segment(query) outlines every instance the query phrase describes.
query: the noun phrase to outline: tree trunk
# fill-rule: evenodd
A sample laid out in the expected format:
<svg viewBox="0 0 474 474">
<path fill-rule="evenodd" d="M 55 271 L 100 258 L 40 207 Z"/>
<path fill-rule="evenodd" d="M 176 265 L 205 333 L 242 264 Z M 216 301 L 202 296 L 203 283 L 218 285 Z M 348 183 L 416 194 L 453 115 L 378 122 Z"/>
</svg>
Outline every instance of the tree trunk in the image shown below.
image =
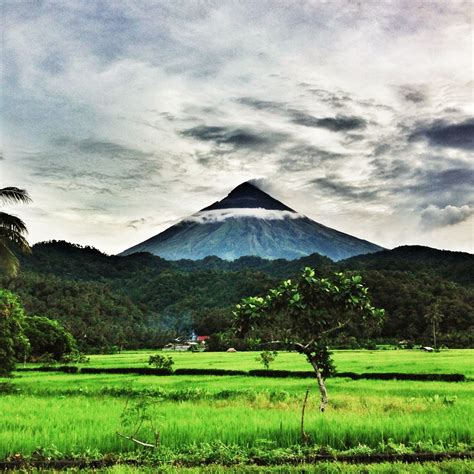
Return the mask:
<svg viewBox="0 0 474 474">
<path fill-rule="evenodd" d="M 301 440 L 302 444 L 307 444 L 309 440 L 309 436 L 306 433 L 304 429 L 304 422 L 305 410 L 309 393 L 310 388 L 308 386 L 305 396 L 302 407 L 301 422 Z"/>
<path fill-rule="evenodd" d="M 316 360 L 309 356 L 308 357 L 308 358 L 315 371 L 317 379 L 319 389 L 321 396 L 320 412 L 324 412 L 326 407 L 328 403 L 328 399 L 327 392 L 323 378 L 320 370 L 317 364 Z"/>
</svg>

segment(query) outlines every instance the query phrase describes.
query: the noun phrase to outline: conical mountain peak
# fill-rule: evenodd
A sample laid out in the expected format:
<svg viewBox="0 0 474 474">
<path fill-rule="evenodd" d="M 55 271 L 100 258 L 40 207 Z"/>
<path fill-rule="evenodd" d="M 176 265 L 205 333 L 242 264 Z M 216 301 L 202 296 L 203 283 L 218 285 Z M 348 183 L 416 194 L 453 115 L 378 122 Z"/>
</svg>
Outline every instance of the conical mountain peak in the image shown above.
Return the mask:
<svg viewBox="0 0 474 474">
<path fill-rule="evenodd" d="M 220 200 L 205 208 L 201 211 L 208 211 L 222 209 L 239 209 L 260 208 L 270 210 L 276 210 L 294 212 L 295 211 L 266 193 L 250 182 L 247 181 L 234 188 L 224 199 Z"/>
<path fill-rule="evenodd" d="M 295 259 L 315 252 L 337 260 L 360 254 L 382 250 L 379 246 L 327 227 L 300 214 L 260 189 L 251 182 L 244 182 L 236 187 L 224 198 L 186 218 L 151 238 L 124 251 L 122 256 L 137 252 L 149 252 L 169 260 L 189 259 L 196 260 L 212 255 L 231 260 L 244 256 L 252 255 L 272 259 L 278 258 Z"/>
</svg>

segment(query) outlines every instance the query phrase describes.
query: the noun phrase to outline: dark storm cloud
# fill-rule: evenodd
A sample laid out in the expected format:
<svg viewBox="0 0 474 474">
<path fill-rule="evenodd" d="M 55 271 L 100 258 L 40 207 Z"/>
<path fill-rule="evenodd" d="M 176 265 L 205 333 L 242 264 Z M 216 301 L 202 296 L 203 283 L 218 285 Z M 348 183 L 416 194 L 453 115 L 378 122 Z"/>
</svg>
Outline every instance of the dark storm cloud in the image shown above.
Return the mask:
<svg viewBox="0 0 474 474">
<path fill-rule="evenodd" d="M 313 187 L 318 189 L 324 194 L 329 194 L 337 198 L 347 200 L 349 199 L 353 201 L 371 201 L 377 199 L 381 193 L 381 189 L 373 186 L 362 187 L 353 185 L 342 179 L 336 175 L 328 175 L 324 177 L 314 179 L 309 182 Z"/>
<path fill-rule="evenodd" d="M 324 128 L 328 130 L 337 132 L 342 131 L 349 131 L 359 129 L 363 129 L 367 126 L 367 122 L 362 118 L 354 116 L 350 116 L 338 115 L 334 117 L 330 117 L 318 118 L 306 113 L 291 108 L 289 111 L 291 115 L 291 121 L 296 124 L 308 127 L 315 127 Z"/>
<path fill-rule="evenodd" d="M 211 126 L 201 125 L 184 130 L 180 133 L 184 136 L 193 138 L 198 140 L 214 142 L 218 145 L 228 145 L 234 148 L 245 148 L 249 149 L 266 147 L 271 148 L 283 141 L 288 135 L 269 131 L 254 131 L 249 129 L 219 126 Z"/>
<path fill-rule="evenodd" d="M 243 97 L 236 100 L 240 103 L 258 110 L 263 110 L 276 113 L 287 116 L 290 121 L 295 124 L 307 127 L 313 127 L 324 128 L 335 132 L 356 130 L 357 129 L 364 129 L 367 125 L 366 120 L 360 117 L 344 115 L 337 115 L 334 117 L 316 117 L 306 112 L 290 107 L 286 104 L 273 101 L 261 100 L 249 97 Z"/>
<path fill-rule="evenodd" d="M 453 123 L 449 123 L 444 120 L 440 120 L 427 124 L 420 125 L 413 131 L 409 137 L 410 140 L 426 139 L 430 145 L 438 147 L 446 147 L 463 149 L 468 150 L 474 150 L 474 119 L 469 119 L 461 122 Z"/>
<path fill-rule="evenodd" d="M 248 106 L 253 108 L 257 110 L 264 110 L 271 111 L 284 112 L 288 109 L 284 103 L 272 101 L 262 100 L 250 97 L 242 97 L 238 99 L 237 98 L 237 102 Z"/>
<path fill-rule="evenodd" d="M 472 168 L 462 167 L 440 170 L 433 169 L 427 170 L 419 168 L 415 170 L 409 171 L 402 164 L 399 169 L 394 167 L 387 177 L 390 184 L 390 192 L 397 197 L 403 196 L 410 200 L 415 198 L 420 207 L 426 206 L 432 204 L 442 208 L 451 205 L 458 206 L 462 206 L 473 202 L 472 197 L 472 184 L 474 177 L 474 172 Z"/>
<path fill-rule="evenodd" d="M 473 168 L 463 167 L 465 168 L 457 168 L 442 170 L 441 171 L 435 170 L 424 171 L 422 170 L 417 171 L 414 176 L 417 178 L 417 184 L 412 187 L 420 192 L 431 192 L 435 193 L 453 190 L 461 192 L 464 190 L 473 188 L 472 187 L 474 176 L 474 172 Z"/>
</svg>

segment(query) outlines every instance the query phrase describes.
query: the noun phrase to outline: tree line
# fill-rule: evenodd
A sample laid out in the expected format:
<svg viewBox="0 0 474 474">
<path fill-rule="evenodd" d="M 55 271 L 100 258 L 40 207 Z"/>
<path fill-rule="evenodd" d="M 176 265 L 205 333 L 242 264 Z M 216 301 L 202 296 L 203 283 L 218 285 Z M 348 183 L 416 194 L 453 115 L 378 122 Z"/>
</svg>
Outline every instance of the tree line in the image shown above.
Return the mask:
<svg viewBox="0 0 474 474">
<path fill-rule="evenodd" d="M 307 266 L 315 268 L 316 276 L 323 277 L 341 271 L 360 273 L 369 289 L 375 306 L 386 309 L 384 322 L 371 337 L 355 324 L 349 325 L 333 337 L 332 345 L 338 347 L 366 347 L 376 342 L 396 342 L 403 339 L 418 344 L 431 344 L 435 326 L 438 343 L 453 347 L 473 347 L 474 295 L 471 277 L 474 273 L 473 255 L 440 251 L 423 247 L 406 247 L 336 262 L 316 254 L 295 261 L 279 260 L 270 261 L 254 257 L 244 257 L 231 262 L 212 257 L 197 261 L 184 260 L 172 262 L 144 253 L 124 257 L 108 256 L 93 248 L 55 241 L 35 245 L 31 256 L 20 256 L 22 272 L 15 278 L 2 277 L 0 285 L 19 295 L 28 313 L 42 315 L 59 321 L 73 334 L 82 350 L 106 350 L 110 346 L 127 348 L 158 347 L 177 335 L 187 334 L 193 329 L 200 334 L 211 336 L 211 348 L 220 349 L 231 343 L 245 349 L 252 346 L 252 341 L 229 340 L 228 331 L 232 323 L 232 309 L 244 296 L 264 294 L 284 278 L 294 278 Z M 438 316 L 434 327 L 432 319 L 435 312 Z"/>
</svg>

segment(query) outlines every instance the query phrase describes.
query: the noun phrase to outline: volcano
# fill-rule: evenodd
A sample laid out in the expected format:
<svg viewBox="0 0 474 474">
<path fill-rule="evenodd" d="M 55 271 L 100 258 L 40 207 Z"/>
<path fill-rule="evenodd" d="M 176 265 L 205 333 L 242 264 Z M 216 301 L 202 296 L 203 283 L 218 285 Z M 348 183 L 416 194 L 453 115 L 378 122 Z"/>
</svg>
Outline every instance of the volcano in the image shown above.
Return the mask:
<svg viewBox="0 0 474 474">
<path fill-rule="evenodd" d="M 383 250 L 380 246 L 325 226 L 301 214 L 282 203 L 249 182 L 245 182 L 234 189 L 223 199 L 186 218 L 153 237 L 124 251 L 119 255 L 127 255 L 139 252 L 148 252 L 169 260 L 189 259 L 196 260 L 209 256 L 216 256 L 228 260 L 233 260 L 243 256 L 257 256 L 269 259 L 285 258 L 290 260 L 314 253 L 320 254 L 336 260 Z"/>
</svg>

